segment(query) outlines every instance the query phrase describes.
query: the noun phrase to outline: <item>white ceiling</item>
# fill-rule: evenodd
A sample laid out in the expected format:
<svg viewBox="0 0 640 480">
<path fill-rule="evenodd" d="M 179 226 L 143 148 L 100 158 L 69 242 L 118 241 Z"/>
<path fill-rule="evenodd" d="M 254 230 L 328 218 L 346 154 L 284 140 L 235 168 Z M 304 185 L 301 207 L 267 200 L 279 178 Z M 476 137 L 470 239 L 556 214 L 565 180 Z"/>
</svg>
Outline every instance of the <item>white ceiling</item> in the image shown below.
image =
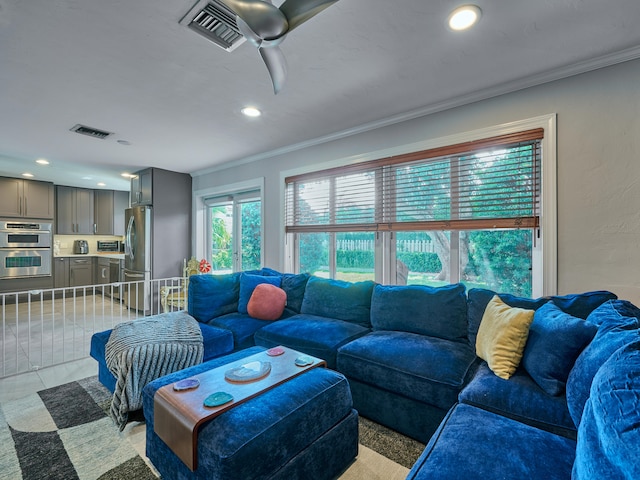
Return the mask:
<svg viewBox="0 0 640 480">
<path fill-rule="evenodd" d="M 273 94 L 269 77 L 257 51 L 247 42 L 230 54 L 178 23 L 196 0 L 0 0 L 0 175 L 17 176 L 28 170 L 37 178 L 63 184 L 96 188 L 97 181 L 105 181 L 107 188 L 128 189 L 120 173 L 150 166 L 191 173 L 236 160 L 266 158 L 271 154 L 404 118 L 425 114 L 611 64 L 640 57 L 640 0 L 477 0 L 484 16 L 473 30 L 456 34 L 446 27 L 447 14 L 465 1 L 441 0 L 341 0 L 288 35 L 281 47 L 290 67 L 287 83 L 277 96 Z M 68 130 L 78 123 L 115 133 L 103 141 L 74 133 Z M 250 103 L 265 112 L 259 120 L 243 117 L 239 110 Z M 36 166 L 34 160 L 43 157 L 52 162 L 49 167 Z M 131 145 L 120 145 L 116 140 L 127 140 Z"/>
</svg>

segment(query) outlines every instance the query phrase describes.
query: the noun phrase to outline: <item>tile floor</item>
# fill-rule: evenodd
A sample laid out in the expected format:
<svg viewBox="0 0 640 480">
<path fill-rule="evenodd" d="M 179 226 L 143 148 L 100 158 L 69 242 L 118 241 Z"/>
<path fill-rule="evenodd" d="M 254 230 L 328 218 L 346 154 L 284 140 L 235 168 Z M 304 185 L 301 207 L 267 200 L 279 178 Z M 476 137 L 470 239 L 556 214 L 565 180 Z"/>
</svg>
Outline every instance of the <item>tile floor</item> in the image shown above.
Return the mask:
<svg viewBox="0 0 640 480">
<path fill-rule="evenodd" d="M 136 311 L 129 309 L 121 302 L 99 293 L 79 292 L 46 300 L 32 294 L 28 302 L 11 303 L 11 295 L 3 299 L 0 295 L 0 312 L 2 319 L 0 326 L 0 378 L 37 372 L 44 368 L 84 359 L 88 356 L 91 337 L 93 333 L 109 329 L 118 323 L 139 318 L 140 314 Z"/>
</svg>

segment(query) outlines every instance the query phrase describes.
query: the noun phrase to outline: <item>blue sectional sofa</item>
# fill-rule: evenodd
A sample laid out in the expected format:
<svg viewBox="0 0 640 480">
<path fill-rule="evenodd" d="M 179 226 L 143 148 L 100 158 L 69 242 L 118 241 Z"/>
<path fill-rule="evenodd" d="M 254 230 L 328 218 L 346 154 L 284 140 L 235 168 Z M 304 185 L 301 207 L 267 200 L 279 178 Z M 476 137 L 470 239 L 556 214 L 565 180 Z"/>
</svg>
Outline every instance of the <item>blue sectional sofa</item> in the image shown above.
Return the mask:
<svg viewBox="0 0 640 480">
<path fill-rule="evenodd" d="M 483 364 L 470 383 L 460 394 L 459 401 L 449 412 L 408 475 L 407 480 L 482 479 L 522 478 L 589 480 L 600 479 L 640 479 L 640 462 L 637 455 L 640 445 L 640 310 L 628 302 L 620 300 L 609 300 L 589 313 L 585 321 L 598 327 L 595 336 L 571 364 L 566 383 L 566 394 L 551 396 L 545 393 L 522 366 L 510 380 L 503 380 L 490 373 Z M 550 348 L 560 349 L 558 342 L 551 342 Z"/>
<path fill-rule="evenodd" d="M 571 478 L 572 470 L 576 478 L 640 478 L 632 452 L 640 447 L 637 412 L 640 405 L 639 329 L 640 309 L 606 291 L 532 299 L 475 288 L 468 291 L 461 284 L 433 287 L 412 285 L 386 286 L 368 282 L 354 283 L 265 270 L 219 275 L 198 275 L 190 278 L 188 313 L 204 325 L 232 333 L 234 352 L 253 346 L 270 347 L 281 344 L 321 358 L 348 379 L 355 408 L 360 414 L 427 444 L 425 452 L 410 472 L 408 479 L 443 478 Z M 476 353 L 476 342 L 487 306 L 497 298 L 508 308 L 533 311 L 521 362 L 509 379 L 501 378 Z M 281 317 L 274 321 L 250 317 L 247 306 L 257 285 L 264 282 L 280 287 L 288 294 Z"/>
</svg>

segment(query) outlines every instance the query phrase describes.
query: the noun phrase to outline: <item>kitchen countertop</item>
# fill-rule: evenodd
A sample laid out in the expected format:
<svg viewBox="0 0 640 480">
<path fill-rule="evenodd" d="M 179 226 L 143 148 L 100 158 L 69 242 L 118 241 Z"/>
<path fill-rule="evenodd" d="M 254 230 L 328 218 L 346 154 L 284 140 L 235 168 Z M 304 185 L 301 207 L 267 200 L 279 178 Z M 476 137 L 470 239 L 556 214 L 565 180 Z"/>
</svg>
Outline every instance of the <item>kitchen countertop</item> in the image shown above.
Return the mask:
<svg viewBox="0 0 640 480">
<path fill-rule="evenodd" d="M 124 254 L 120 253 L 106 252 L 95 252 L 97 253 L 81 254 L 67 254 L 61 253 L 57 255 L 54 255 L 54 258 L 65 257 L 74 257 L 72 258 L 87 257 L 110 258 L 117 259 L 124 259 Z"/>
</svg>

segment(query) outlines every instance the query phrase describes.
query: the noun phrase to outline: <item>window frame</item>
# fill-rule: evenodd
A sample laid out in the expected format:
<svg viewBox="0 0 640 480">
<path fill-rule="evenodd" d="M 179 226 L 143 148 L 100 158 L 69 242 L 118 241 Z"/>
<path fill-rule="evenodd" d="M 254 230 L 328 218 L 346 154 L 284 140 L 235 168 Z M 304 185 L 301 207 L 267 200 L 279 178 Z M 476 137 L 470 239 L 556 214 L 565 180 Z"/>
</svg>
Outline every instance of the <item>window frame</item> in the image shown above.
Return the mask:
<svg viewBox="0 0 640 480">
<path fill-rule="evenodd" d="M 424 141 L 385 150 L 372 152 L 366 155 L 342 159 L 288 171 L 281 172 L 281 191 L 282 219 L 281 232 L 284 249 L 284 268 L 288 271 L 298 271 L 296 246 L 292 239 L 295 235 L 285 233 L 286 217 L 285 209 L 287 189 L 285 183 L 285 178 L 298 175 L 309 174 L 322 170 L 343 167 L 366 161 L 382 158 L 476 141 L 540 128 L 544 130 L 541 146 L 542 154 L 540 180 L 539 224 L 534 233 L 539 241 L 535 242 L 532 252 L 533 275 L 532 296 L 553 295 L 557 293 L 557 196 L 556 187 L 557 183 L 556 160 L 556 114 L 549 114 Z M 394 270 L 392 255 L 387 250 L 390 240 L 382 236 L 380 243 L 380 266 L 381 274 L 376 270 L 377 280 L 388 284 Z"/>
<path fill-rule="evenodd" d="M 265 228 L 264 215 L 265 211 L 264 190 L 264 177 L 222 186 L 193 191 L 193 228 L 194 232 L 192 250 L 197 258 L 204 258 L 209 259 L 211 255 L 211 238 L 209 200 L 214 198 L 231 197 L 236 197 L 240 202 L 245 199 L 248 192 L 258 192 L 254 194 L 250 193 L 249 196 L 260 200 L 260 214 L 261 218 L 260 233 L 260 265 L 264 266 L 265 244 Z M 234 221 L 234 238 L 239 227 L 239 222 Z M 236 272 L 236 256 L 234 251 L 233 268 Z"/>
</svg>

